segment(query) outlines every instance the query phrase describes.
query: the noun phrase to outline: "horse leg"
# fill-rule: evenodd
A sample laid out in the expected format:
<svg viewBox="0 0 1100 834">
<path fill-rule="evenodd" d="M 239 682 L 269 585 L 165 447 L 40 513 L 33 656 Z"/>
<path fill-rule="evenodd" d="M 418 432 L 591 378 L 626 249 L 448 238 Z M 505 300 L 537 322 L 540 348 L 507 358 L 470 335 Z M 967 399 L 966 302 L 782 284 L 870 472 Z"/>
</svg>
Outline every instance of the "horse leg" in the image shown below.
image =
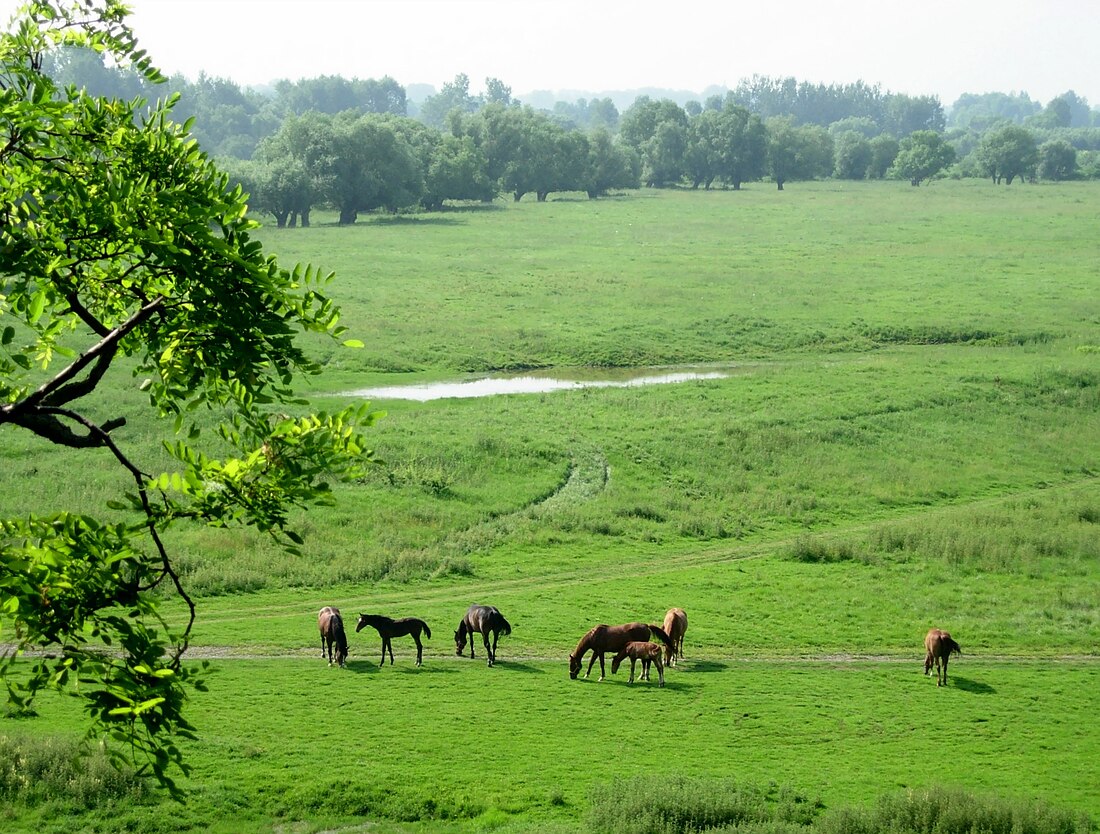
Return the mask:
<svg viewBox="0 0 1100 834">
<path fill-rule="evenodd" d="M 494 665 L 495 657 L 495 651 L 490 646 L 489 632 L 483 632 L 483 641 L 487 656 L 487 664 L 490 668 Z"/>
<path fill-rule="evenodd" d="M 943 685 L 946 686 L 947 682 L 947 671 L 950 654 L 949 652 L 943 657 Z"/>
<path fill-rule="evenodd" d="M 633 684 L 635 677 L 636 659 L 631 656 L 631 668 L 630 675 L 628 680 L 628 684 Z"/>
<path fill-rule="evenodd" d="M 413 637 L 416 644 L 417 650 L 417 655 L 416 666 L 419 667 L 422 665 L 422 644 L 419 635 L 413 632 Z"/>
<path fill-rule="evenodd" d="M 599 681 L 603 681 L 605 678 L 606 672 L 605 670 L 604 655 L 602 651 L 599 655 L 600 666 L 601 670 Z"/>
<path fill-rule="evenodd" d="M 658 672 L 659 676 L 659 687 L 664 687 L 664 679 L 662 663 L 659 656 L 654 661 L 657 667 Z"/>
<path fill-rule="evenodd" d="M 593 666 L 597 658 L 597 654 L 595 650 L 593 650 L 585 675 L 585 678 L 588 678 L 591 672 Z M 601 663 L 601 669 L 602 667 L 602 656 L 600 657 Z M 602 681 L 602 675 L 601 678 Z"/>
</svg>

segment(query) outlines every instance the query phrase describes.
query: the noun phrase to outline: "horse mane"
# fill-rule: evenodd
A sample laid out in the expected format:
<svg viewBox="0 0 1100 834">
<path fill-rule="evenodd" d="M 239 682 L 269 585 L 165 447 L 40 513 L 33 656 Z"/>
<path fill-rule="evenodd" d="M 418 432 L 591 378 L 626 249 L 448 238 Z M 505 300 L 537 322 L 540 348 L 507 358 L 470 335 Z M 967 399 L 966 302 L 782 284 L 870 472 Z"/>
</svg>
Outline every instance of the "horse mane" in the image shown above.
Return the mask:
<svg viewBox="0 0 1100 834">
<path fill-rule="evenodd" d="M 574 651 L 571 656 L 580 658 L 591 644 L 597 632 L 603 629 L 605 630 L 609 627 L 605 624 L 598 624 L 589 630 L 579 641 Z"/>
<path fill-rule="evenodd" d="M 667 648 L 674 649 L 671 639 L 661 626 L 653 624 L 647 624 L 652 634 L 662 641 Z"/>
</svg>

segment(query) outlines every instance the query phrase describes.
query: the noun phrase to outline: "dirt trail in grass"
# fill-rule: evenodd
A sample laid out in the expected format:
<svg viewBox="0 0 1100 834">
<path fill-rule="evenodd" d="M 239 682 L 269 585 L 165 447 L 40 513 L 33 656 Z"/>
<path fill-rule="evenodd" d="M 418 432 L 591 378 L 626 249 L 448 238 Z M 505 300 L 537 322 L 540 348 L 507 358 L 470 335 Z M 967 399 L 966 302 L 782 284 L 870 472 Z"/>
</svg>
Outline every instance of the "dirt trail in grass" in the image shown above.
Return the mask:
<svg viewBox="0 0 1100 834">
<path fill-rule="evenodd" d="M 535 573 L 513 578 L 467 579 L 460 584 L 465 597 L 496 597 L 537 587 L 541 589 L 562 588 L 627 578 L 650 577 L 726 563 L 774 557 L 810 535 L 816 540 L 828 542 L 866 533 L 883 523 L 903 523 L 919 516 L 934 517 L 966 512 L 1034 495 L 1073 491 L 1096 486 L 1096 478 L 1084 478 L 1060 485 L 1037 487 L 959 504 L 913 507 L 902 513 L 854 523 L 826 531 L 802 532 L 748 542 L 723 542 L 676 553 L 645 554 L 623 561 Z M 602 456 L 590 450 L 581 463 L 575 463 L 562 488 L 547 499 L 520 512 L 539 512 L 552 500 L 584 500 L 604 488 L 611 475 Z M 326 604 L 322 599 L 332 597 L 329 589 L 305 591 L 299 601 L 264 606 L 263 610 L 243 609 L 230 613 L 207 613 L 202 617 L 203 624 L 220 624 L 260 619 L 277 619 L 301 612 L 303 607 Z M 371 588 L 372 605 L 404 607 L 414 604 L 448 601 L 455 595 L 455 583 L 446 582 L 435 586 L 419 584 L 409 587 Z M 501 523 L 499 519 L 486 524 Z"/>
</svg>

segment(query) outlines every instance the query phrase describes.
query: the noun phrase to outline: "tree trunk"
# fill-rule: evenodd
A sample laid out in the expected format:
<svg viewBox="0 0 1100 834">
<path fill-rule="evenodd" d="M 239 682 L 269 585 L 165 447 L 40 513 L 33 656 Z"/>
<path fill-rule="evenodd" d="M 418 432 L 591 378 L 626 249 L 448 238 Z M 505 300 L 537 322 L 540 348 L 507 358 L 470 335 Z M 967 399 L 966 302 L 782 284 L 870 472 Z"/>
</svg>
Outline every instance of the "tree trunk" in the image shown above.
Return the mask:
<svg viewBox="0 0 1100 834">
<path fill-rule="evenodd" d="M 777 190 L 782 191 L 784 188 L 784 180 L 777 180 Z"/>
<path fill-rule="evenodd" d="M 537 198 L 537 202 L 545 202 L 547 198 L 549 192 L 545 191 L 536 191 Z"/>
<path fill-rule="evenodd" d="M 349 208 L 341 208 L 339 218 L 339 225 L 353 225 L 357 218 L 357 210 Z"/>
<path fill-rule="evenodd" d="M 273 214 L 276 220 L 277 228 L 281 229 L 286 227 L 288 212 L 284 211 L 278 212 L 272 211 Z"/>
<path fill-rule="evenodd" d="M 514 202 L 520 202 L 522 197 L 525 192 L 517 191 L 513 193 Z"/>
<path fill-rule="evenodd" d="M 308 228 L 310 225 L 310 209 L 306 208 L 301 211 L 300 214 L 301 221 L 300 224 L 302 228 Z"/>
</svg>

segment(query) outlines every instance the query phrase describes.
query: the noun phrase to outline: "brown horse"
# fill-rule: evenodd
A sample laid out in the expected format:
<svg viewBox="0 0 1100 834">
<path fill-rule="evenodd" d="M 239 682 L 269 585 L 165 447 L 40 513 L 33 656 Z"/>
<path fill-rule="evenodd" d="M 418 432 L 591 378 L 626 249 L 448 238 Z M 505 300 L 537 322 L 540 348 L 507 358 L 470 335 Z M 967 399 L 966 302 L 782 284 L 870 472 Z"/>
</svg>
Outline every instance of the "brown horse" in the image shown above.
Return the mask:
<svg viewBox="0 0 1100 834">
<path fill-rule="evenodd" d="M 329 606 L 321 608 L 318 614 L 318 625 L 321 637 L 322 659 L 327 655 L 330 665 L 334 662 L 334 648 L 335 650 L 335 660 L 340 666 L 344 666 L 348 653 L 348 646 L 341 615 L 339 609 Z"/>
<path fill-rule="evenodd" d="M 570 679 L 577 679 L 585 653 L 593 651 L 584 677 L 588 677 L 597 658 L 600 662 L 601 672 L 599 680 L 603 680 L 605 676 L 604 653 L 609 652 L 617 652 L 630 642 L 639 641 L 644 642 L 649 640 L 651 636 L 657 637 L 667 647 L 671 647 L 671 641 L 666 632 L 659 626 L 636 622 L 627 624 L 612 626 L 601 624 L 594 627 L 581 638 L 574 651 L 569 657 Z"/>
<path fill-rule="evenodd" d="M 468 637 L 470 644 L 470 658 L 474 659 L 474 647 L 473 634 L 478 632 L 482 633 L 484 646 L 488 657 L 488 666 L 492 667 L 495 663 L 497 642 L 501 634 L 508 636 L 511 632 L 511 626 L 498 609 L 492 606 L 474 604 L 469 607 L 455 634 L 456 655 L 462 656 Z M 493 639 L 490 647 L 490 633 Z"/>
<path fill-rule="evenodd" d="M 647 642 L 629 642 L 614 657 L 612 663 L 612 674 L 616 673 L 623 659 L 629 657 L 631 661 L 631 670 L 628 683 L 634 683 L 636 661 L 641 660 L 642 664 L 641 680 L 649 681 L 650 668 L 651 664 L 656 664 L 659 676 L 659 686 L 664 687 L 664 681 L 661 646 L 655 643 Z"/>
<path fill-rule="evenodd" d="M 411 635 L 417 647 L 417 657 L 416 666 L 422 666 L 422 643 L 420 637 L 422 631 L 429 639 L 431 635 L 430 629 L 424 621 L 416 618 L 409 617 L 395 620 L 383 615 L 360 614 L 356 629 L 357 634 L 364 627 L 369 625 L 377 631 L 382 639 L 382 654 L 380 666 L 384 665 L 387 649 L 393 666 L 392 637 Z"/>
<path fill-rule="evenodd" d="M 688 625 L 686 612 L 681 608 L 672 608 L 666 613 L 663 623 L 664 630 L 668 635 L 672 644 L 671 648 L 666 649 L 665 665 L 670 667 L 676 665 L 678 658 L 683 658 L 683 641 Z"/>
<path fill-rule="evenodd" d="M 961 648 L 948 632 L 933 627 L 926 636 L 925 641 L 926 654 L 925 665 L 925 675 L 931 675 L 933 667 L 935 667 L 937 679 L 937 686 L 947 685 L 947 670 L 949 657 L 953 653 L 961 654 Z"/>
</svg>

